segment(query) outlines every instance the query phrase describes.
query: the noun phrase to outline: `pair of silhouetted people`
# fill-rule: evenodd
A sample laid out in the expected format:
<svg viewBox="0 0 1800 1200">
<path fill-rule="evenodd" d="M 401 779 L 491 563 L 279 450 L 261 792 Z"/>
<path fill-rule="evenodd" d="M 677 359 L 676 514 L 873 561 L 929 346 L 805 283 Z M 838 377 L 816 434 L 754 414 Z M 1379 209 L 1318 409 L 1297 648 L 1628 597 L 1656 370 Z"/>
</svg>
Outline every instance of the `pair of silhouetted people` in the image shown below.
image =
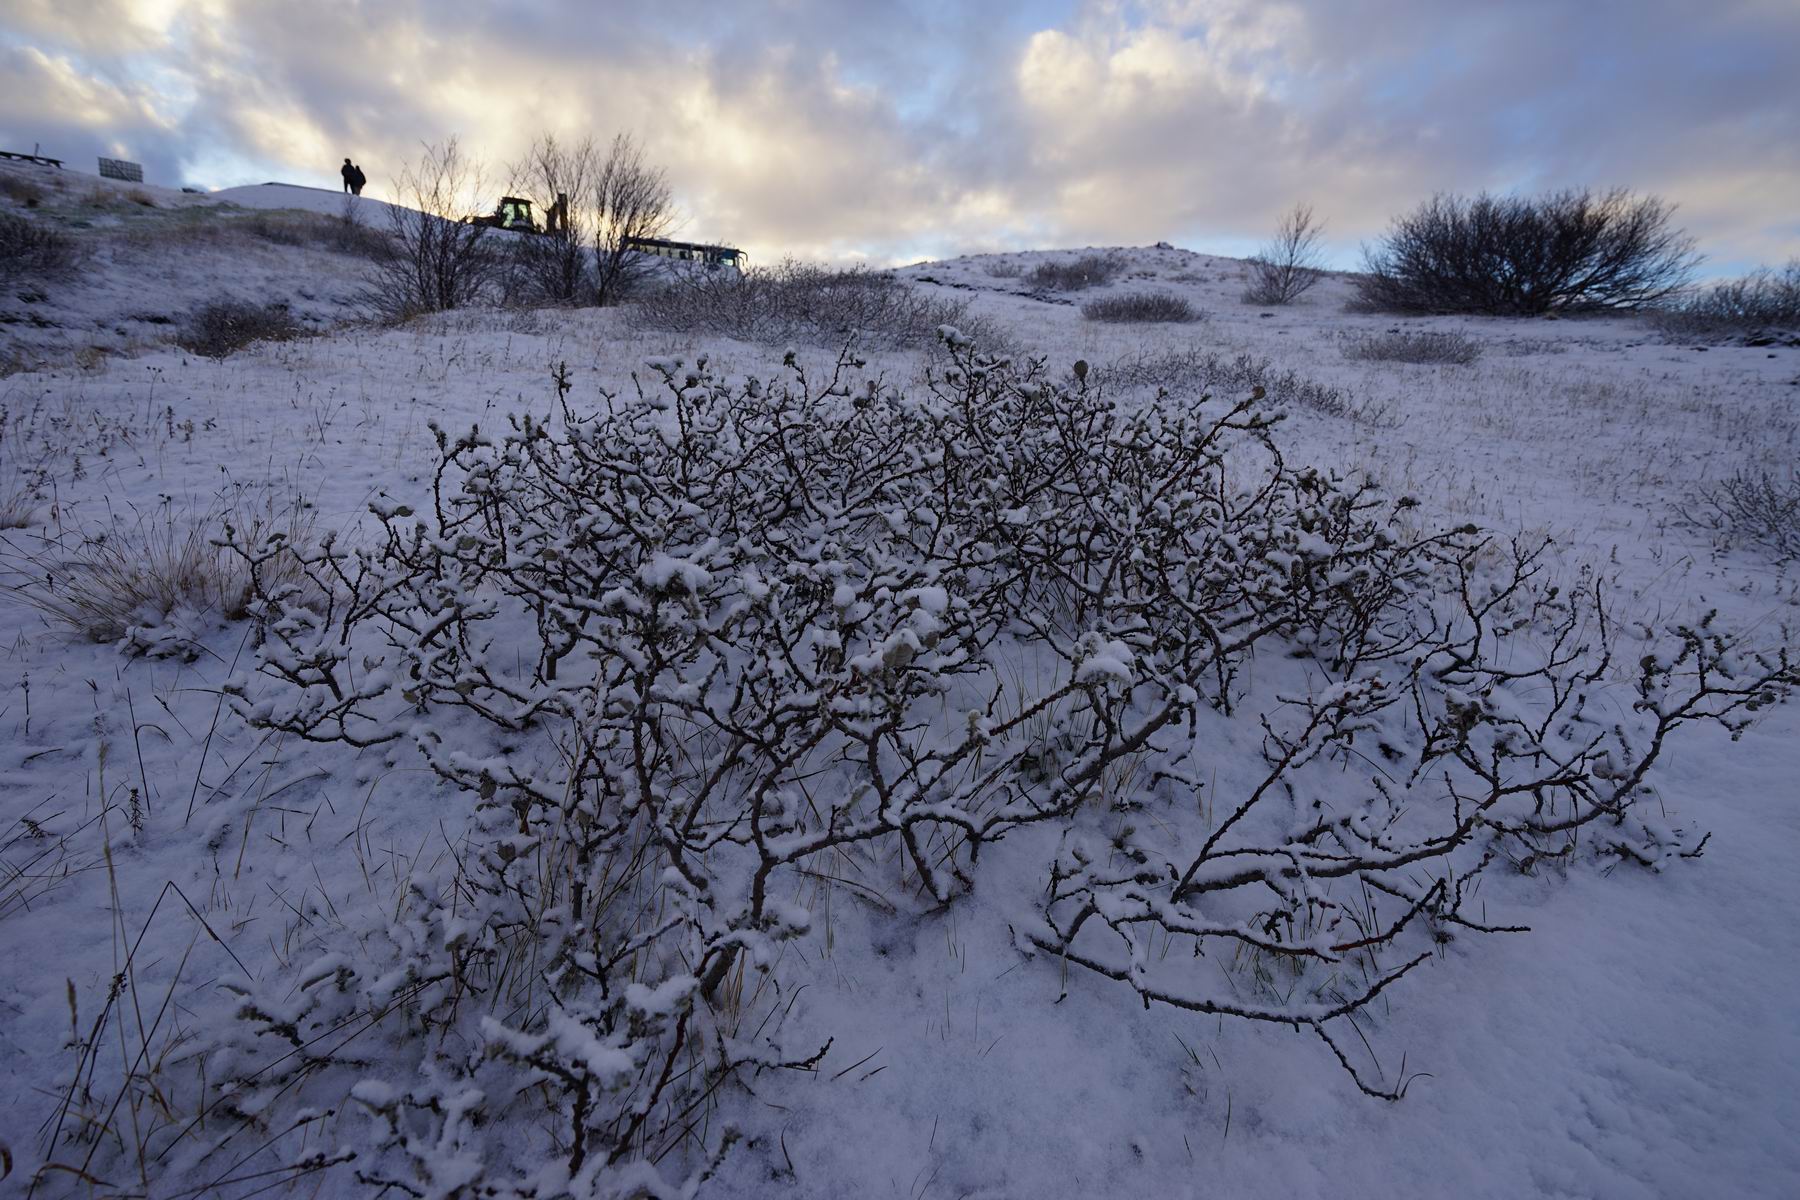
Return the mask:
<svg viewBox="0 0 1800 1200">
<path fill-rule="evenodd" d="M 366 176 L 359 166 L 352 163 L 347 156 L 340 171 L 343 180 L 344 192 L 359 196 L 367 181 Z"/>
</svg>

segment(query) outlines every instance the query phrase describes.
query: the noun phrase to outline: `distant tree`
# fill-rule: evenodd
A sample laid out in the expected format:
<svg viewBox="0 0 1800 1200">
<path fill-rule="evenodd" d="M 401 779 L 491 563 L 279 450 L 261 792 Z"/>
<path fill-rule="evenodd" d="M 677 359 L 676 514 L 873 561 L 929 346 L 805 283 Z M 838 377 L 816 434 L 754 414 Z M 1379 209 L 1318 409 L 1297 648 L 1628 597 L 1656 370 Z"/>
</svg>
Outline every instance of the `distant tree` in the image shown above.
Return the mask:
<svg viewBox="0 0 1800 1200">
<path fill-rule="evenodd" d="M 404 165 L 396 184 L 396 204 L 389 208 L 392 237 L 374 260 L 374 281 L 364 296 L 371 307 L 389 319 L 453 309 L 475 302 L 487 293 L 494 278 L 494 259 L 485 240 L 488 227 L 464 220 L 471 196 L 485 195 L 486 181 L 482 164 L 464 155 L 455 136 L 441 143 L 424 145 L 418 162 Z"/>
<path fill-rule="evenodd" d="M 1473 200 L 1441 193 L 1396 221 L 1382 241 L 1364 248 L 1364 275 L 1357 281 L 1362 304 L 1370 308 L 1401 312 L 1457 312 L 1517 315 L 1641 308 L 1665 299 L 1686 285 L 1697 262 L 1692 240 L 1671 222 L 1673 207 L 1660 199 L 1617 189 L 1597 194 L 1587 189 L 1570 189 L 1535 197 L 1478 195 Z"/>
<path fill-rule="evenodd" d="M 1322 225 L 1316 221 L 1311 205 L 1297 204 L 1281 217 L 1274 236 L 1259 253 L 1249 260 L 1250 281 L 1242 297 L 1245 303 L 1259 305 L 1283 305 L 1291 303 L 1313 287 L 1321 277 L 1323 264 Z"/>
<path fill-rule="evenodd" d="M 646 256 L 631 248 L 634 239 L 666 237 L 674 225 L 673 196 L 664 171 L 647 163 L 641 148 L 629 134 L 616 135 L 595 170 L 593 243 L 595 254 L 595 299 L 601 306 L 617 303 L 643 275 L 647 268 Z"/>
<path fill-rule="evenodd" d="M 514 260 L 524 292 L 537 298 L 560 303 L 575 303 L 592 298 L 595 288 L 591 247 L 597 229 L 592 210 L 586 203 L 599 182 L 601 153 L 590 136 L 568 144 L 550 134 L 545 134 L 534 142 L 520 161 L 511 165 L 512 191 L 522 196 L 533 196 L 543 208 L 546 230 L 538 237 L 516 239 Z M 568 202 L 559 208 L 559 197 Z"/>
</svg>

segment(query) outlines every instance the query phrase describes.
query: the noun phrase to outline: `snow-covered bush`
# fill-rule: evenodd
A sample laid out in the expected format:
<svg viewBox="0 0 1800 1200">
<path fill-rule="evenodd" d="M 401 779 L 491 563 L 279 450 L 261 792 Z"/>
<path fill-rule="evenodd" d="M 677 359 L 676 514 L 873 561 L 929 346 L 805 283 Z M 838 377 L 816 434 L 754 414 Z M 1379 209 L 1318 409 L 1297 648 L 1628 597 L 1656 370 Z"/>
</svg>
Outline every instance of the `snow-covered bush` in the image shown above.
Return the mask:
<svg viewBox="0 0 1800 1200">
<path fill-rule="evenodd" d="M 689 335 L 716 335 L 773 346 L 800 344 L 840 346 L 850 341 L 866 349 L 901 349 L 931 344 L 943 324 L 979 331 L 981 325 L 970 322 L 967 302 L 942 299 L 891 274 L 861 268 L 837 269 L 787 260 L 777 265 L 739 273 L 727 270 L 696 271 L 675 276 L 662 287 L 644 292 L 633 304 L 633 318 L 644 327 Z"/>
<path fill-rule="evenodd" d="M 300 335 L 301 328 L 285 303 L 259 303 L 235 299 L 225 299 L 204 304 L 187 316 L 174 340 L 180 348 L 201 357 L 224 358 L 258 341 L 287 340 Z"/>
<path fill-rule="evenodd" d="M 899 902 L 934 908 L 979 885 L 981 854 L 1005 837 L 1037 836 L 1053 861 L 1045 888 L 1013 898 L 1019 950 L 1125 982 L 1141 1000 L 1313 1030 L 1367 1091 L 1389 1096 L 1332 1031 L 1452 935 L 1490 927 L 1465 905 L 1483 867 L 1587 854 L 1659 865 L 1700 845 L 1639 810 L 1666 734 L 1692 719 L 1736 723 L 1795 682 L 1782 652 L 1758 657 L 1706 620 L 1678 630 L 1616 682 L 1600 585 L 1546 586 L 1544 547 L 1502 545 L 1471 527 L 1419 532 L 1411 501 L 1285 461 L 1275 434 L 1282 416 L 1264 394 L 1116 406 L 1099 387 L 984 354 L 947 328 L 948 364 L 908 397 L 843 358 L 824 381 L 789 361 L 774 380 L 720 378 L 705 360 L 653 362 L 658 388 L 584 408 L 562 393 L 557 418 L 439 433 L 429 499 L 377 501 L 375 539 L 298 555 L 321 603 L 302 605 L 260 570 L 291 547 L 245 535 L 233 547 L 256 576 L 264 685 L 228 684 L 250 722 L 278 734 L 423 764 L 471 814 L 442 872 L 414 869 L 372 928 L 323 933 L 310 959 L 241 992 L 236 1017 L 209 1052 L 202 1111 L 267 1146 L 292 1137 L 298 1164 L 408 1195 L 671 1196 L 698 1185 L 738 1134 L 713 1117 L 731 1079 L 822 1060 L 831 1031 L 796 1028 L 782 944 L 810 935 L 797 895 L 808 875 L 855 854 Z M 1210 795 L 1234 730 L 1262 730 L 1261 766 L 1225 759 L 1226 795 Z M 1240 993 L 1202 955 L 1218 946 L 1255 960 Z"/>
<path fill-rule="evenodd" d="M 1082 305 L 1082 315 L 1088 320 L 1112 323 L 1189 323 L 1200 320 L 1205 315 L 1180 296 L 1162 292 L 1141 291 L 1099 298 Z"/>
<path fill-rule="evenodd" d="M 1385 333 L 1345 338 L 1343 346 L 1344 357 L 1356 360 L 1432 364 L 1471 365 L 1480 358 L 1482 348 L 1479 342 L 1463 334 L 1451 331 L 1414 331 L 1392 330 Z"/>
</svg>

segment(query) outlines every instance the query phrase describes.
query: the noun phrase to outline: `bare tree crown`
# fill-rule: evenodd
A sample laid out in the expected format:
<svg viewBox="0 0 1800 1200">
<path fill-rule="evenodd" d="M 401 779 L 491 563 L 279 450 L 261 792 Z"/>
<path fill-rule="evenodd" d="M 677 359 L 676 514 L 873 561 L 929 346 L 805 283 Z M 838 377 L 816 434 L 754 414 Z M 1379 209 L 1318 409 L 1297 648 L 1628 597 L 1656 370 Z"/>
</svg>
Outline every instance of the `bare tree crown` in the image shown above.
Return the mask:
<svg viewBox="0 0 1800 1200">
<path fill-rule="evenodd" d="M 1272 239 L 1249 261 L 1250 281 L 1243 295 L 1245 303 L 1261 305 L 1282 305 L 1292 303 L 1314 286 L 1323 275 L 1322 223 L 1317 221 L 1310 205 L 1300 202 L 1282 216 Z"/>
<path fill-rule="evenodd" d="M 1599 193 L 1586 189 L 1569 189 L 1536 197 L 1479 195 L 1472 199 L 1439 194 L 1396 221 L 1382 241 L 1364 249 L 1365 273 L 1358 284 L 1364 306 L 1396 312 L 1462 312 L 1501 315 L 1636 309 L 1652 305 L 1685 287 L 1698 261 L 1691 238 L 1672 223 L 1674 207 L 1654 196 L 1637 196 L 1622 188 Z"/>
</svg>

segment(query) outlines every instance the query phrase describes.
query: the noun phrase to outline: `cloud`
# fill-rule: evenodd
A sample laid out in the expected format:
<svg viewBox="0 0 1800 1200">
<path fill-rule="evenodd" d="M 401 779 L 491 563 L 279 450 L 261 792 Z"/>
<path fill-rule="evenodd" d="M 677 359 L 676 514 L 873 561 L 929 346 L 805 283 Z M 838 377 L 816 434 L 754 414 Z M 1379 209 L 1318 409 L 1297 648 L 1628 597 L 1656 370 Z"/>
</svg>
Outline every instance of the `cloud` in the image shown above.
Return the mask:
<svg viewBox="0 0 1800 1200">
<path fill-rule="evenodd" d="M 467 147 L 502 163 L 538 134 L 633 131 L 668 168 L 695 235 L 738 241 L 757 253 L 890 258 L 987 246 L 1172 240 L 1231 247 L 1259 237 L 1286 204 L 1312 200 L 1343 253 L 1431 191 L 1624 185 L 1669 196 L 1717 260 L 1776 260 L 1800 252 L 1792 201 L 1800 180 L 1800 7 L 1774 0 L 1718 0 L 1700 12 L 1683 0 L 1520 0 L 1503 8 L 1422 0 L 1101 0 L 965 5 L 946 0 L 813 0 L 596 6 L 564 0 L 255 3 L 250 0 L 146 0 L 80 4 L 15 0 L 0 24 L 0 81 L 10 99 L 0 121 L 3 142 L 136 157 L 169 183 L 194 170 L 214 185 L 275 176 L 329 184 L 344 153 L 358 157 L 379 189 L 421 142 L 459 133 Z"/>
</svg>

